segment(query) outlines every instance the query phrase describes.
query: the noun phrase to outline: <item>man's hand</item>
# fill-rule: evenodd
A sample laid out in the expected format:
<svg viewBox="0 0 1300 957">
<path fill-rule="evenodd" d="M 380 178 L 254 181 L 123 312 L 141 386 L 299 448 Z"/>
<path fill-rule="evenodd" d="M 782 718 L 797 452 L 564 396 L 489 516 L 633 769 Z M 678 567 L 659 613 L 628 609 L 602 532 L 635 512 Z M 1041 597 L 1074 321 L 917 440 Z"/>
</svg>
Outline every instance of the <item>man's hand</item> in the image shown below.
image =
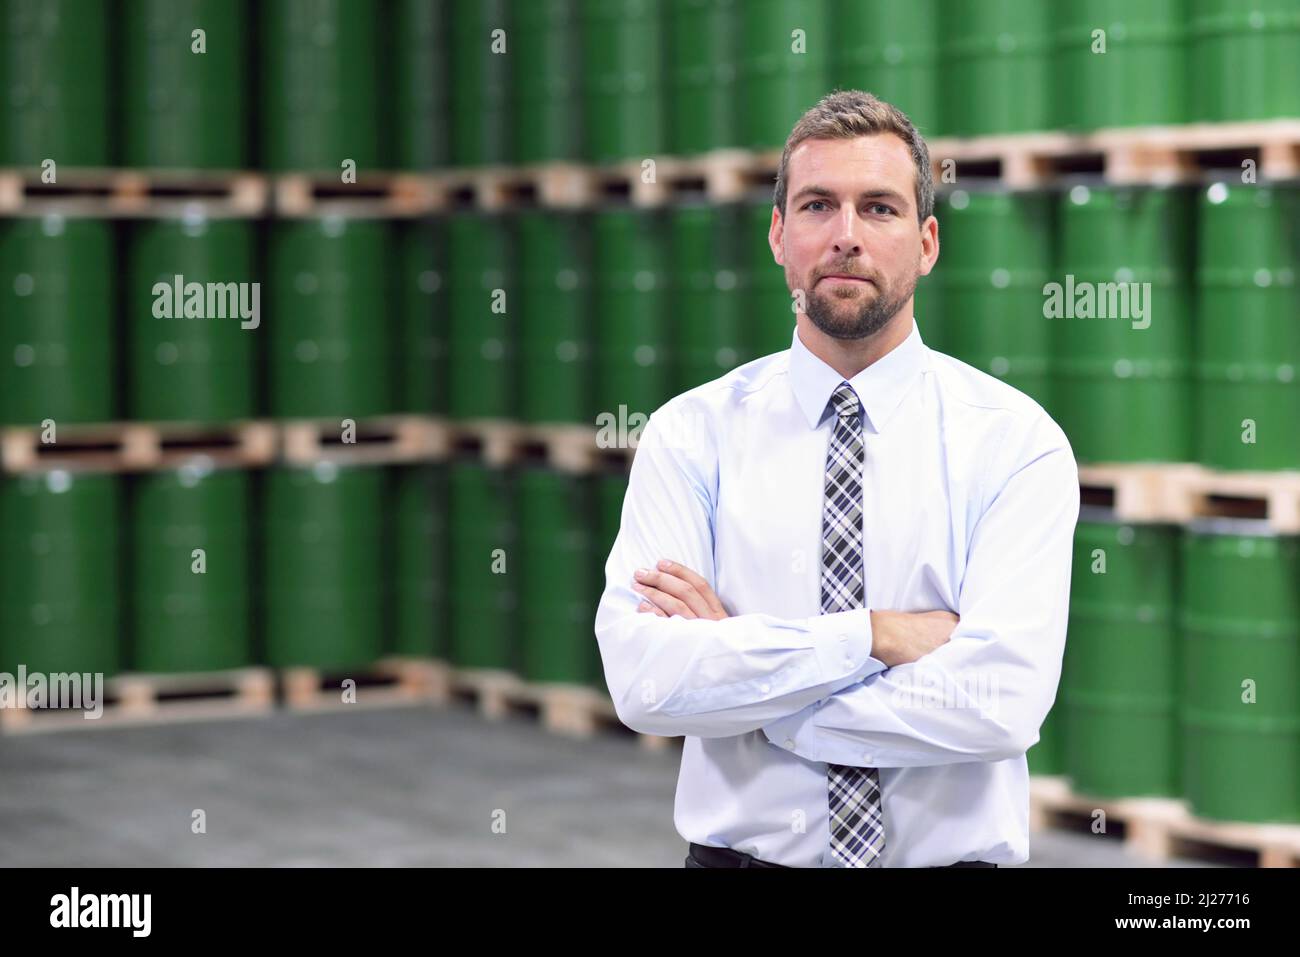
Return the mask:
<svg viewBox="0 0 1300 957">
<path fill-rule="evenodd" d="M 872 610 L 871 617 L 873 636 L 872 656 L 885 663 L 887 667 L 913 662 L 947 642 L 960 619 L 957 615 L 944 611 L 913 613 Z"/>
<path fill-rule="evenodd" d="M 701 618 L 721 621 L 729 616 L 707 581 L 695 572 L 676 562 L 661 560 L 656 569 L 638 569 L 635 573 L 636 582 L 631 586 L 646 599 L 638 608 L 638 612 L 656 614 L 663 618 L 678 615 L 688 619 Z"/>
</svg>

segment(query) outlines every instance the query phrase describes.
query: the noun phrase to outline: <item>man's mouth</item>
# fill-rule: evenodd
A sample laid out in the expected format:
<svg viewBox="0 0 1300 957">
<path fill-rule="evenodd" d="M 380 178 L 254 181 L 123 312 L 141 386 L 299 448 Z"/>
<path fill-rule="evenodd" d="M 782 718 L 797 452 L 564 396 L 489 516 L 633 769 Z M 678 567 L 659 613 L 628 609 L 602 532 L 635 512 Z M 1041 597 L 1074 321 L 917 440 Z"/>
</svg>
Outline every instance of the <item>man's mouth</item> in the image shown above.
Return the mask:
<svg viewBox="0 0 1300 957">
<path fill-rule="evenodd" d="M 864 277 L 845 274 L 833 274 L 822 277 L 819 281 L 836 282 L 850 284 L 863 284 L 871 281 Z"/>
</svg>

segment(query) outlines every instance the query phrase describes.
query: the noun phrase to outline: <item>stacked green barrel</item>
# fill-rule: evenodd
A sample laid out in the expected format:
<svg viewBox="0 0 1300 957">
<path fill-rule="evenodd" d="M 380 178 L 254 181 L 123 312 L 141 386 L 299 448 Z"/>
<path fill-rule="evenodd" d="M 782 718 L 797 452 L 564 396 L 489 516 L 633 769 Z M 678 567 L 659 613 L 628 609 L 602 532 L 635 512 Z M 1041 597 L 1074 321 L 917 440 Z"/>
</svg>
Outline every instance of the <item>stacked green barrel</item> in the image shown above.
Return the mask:
<svg viewBox="0 0 1300 957">
<path fill-rule="evenodd" d="M 1223 122 L 1300 116 L 1300 8 L 1290 0 L 1190 0 L 1190 102 L 1195 105 L 1193 118 L 1205 121 Z"/>
<path fill-rule="evenodd" d="M 1193 813 L 1201 817 L 1243 821 L 1300 822 L 1300 539 L 1275 535 L 1263 521 L 1216 519 L 1197 522 L 1188 527 L 1182 543 L 1183 575 L 1181 617 L 1184 645 L 1181 712 L 1185 793 Z"/>
<path fill-rule="evenodd" d="M 1180 664 L 1177 616 L 1179 535 L 1174 527 L 1119 522 L 1111 511 L 1084 505 L 1075 534 L 1066 661 L 1057 704 L 1064 704 L 1065 772 L 1078 792 L 1102 797 L 1179 794 L 1178 680 Z"/>
<path fill-rule="evenodd" d="M 834 25 L 827 0 L 749 0 L 741 5 L 739 20 L 740 52 L 738 109 L 741 146 L 753 149 L 781 148 L 799 117 L 829 91 Z"/>
<path fill-rule="evenodd" d="M 450 360 L 448 369 L 449 411 L 453 418 L 511 418 L 516 409 L 516 323 L 514 312 L 517 279 L 515 262 L 516 232 L 514 217 L 494 214 L 466 213 L 449 217 L 446 227 L 449 254 L 448 337 Z"/>
<path fill-rule="evenodd" d="M 1059 316 L 1045 319 L 1052 332 L 1053 397 L 1050 405 L 1080 461 L 1188 461 L 1192 456 L 1191 352 L 1193 344 L 1190 270 L 1192 253 L 1190 196 L 1184 190 L 1114 189 L 1076 185 L 1061 196 L 1059 264 L 1053 279 L 1059 292 Z"/>
<path fill-rule="evenodd" d="M 651 158 L 665 150 L 669 141 L 667 115 L 668 92 L 665 35 L 668 29 L 665 0 L 582 0 L 582 82 L 587 159 L 599 163 Z"/>
<path fill-rule="evenodd" d="M 387 165 L 383 108 L 388 102 L 382 70 L 386 63 L 380 31 L 385 21 L 370 4 L 356 0 L 281 0 L 261 5 L 261 147 L 264 167 L 274 170 L 342 171 L 344 162 L 351 159 L 359 171 L 380 169 Z"/>
<path fill-rule="evenodd" d="M 0 478 L 0 671 L 15 675 L 20 664 L 30 673 L 72 672 L 114 674 L 125 664 L 121 643 L 121 569 L 123 564 L 119 480 L 115 475 L 83 474 L 59 470 L 46 473 Z"/>
<path fill-rule="evenodd" d="M 668 79 L 671 117 L 671 151 L 682 156 L 737 146 L 739 133 L 735 104 L 738 96 L 739 40 L 737 25 L 743 4 L 738 0 L 671 0 L 670 14 Z"/>
<path fill-rule="evenodd" d="M 519 258 L 520 346 L 518 356 L 519 413 L 522 420 L 531 423 L 591 423 L 594 419 L 592 384 L 592 349 L 591 274 L 588 219 L 582 214 L 530 210 L 518 216 Z"/>
<path fill-rule="evenodd" d="M 679 393 L 722 376 L 747 358 L 746 326 L 754 317 L 745 313 L 740 278 L 740 212 L 739 207 L 684 203 L 672 209 L 669 223 L 671 256 L 672 308 L 676 338 L 673 351 L 677 357 L 674 393 Z"/>
<path fill-rule="evenodd" d="M 866 90 L 902 110 L 922 134 L 929 135 L 938 129 L 939 87 L 938 25 L 937 0 L 918 0 L 904 5 L 886 0 L 832 0 L 833 46 L 831 69 L 834 85 L 841 88 Z"/>
<path fill-rule="evenodd" d="M 510 73 L 515 163 L 524 163 L 580 159 L 583 154 L 583 97 L 581 62 L 580 0 L 537 0 L 514 6 L 512 67 Z"/>
<path fill-rule="evenodd" d="M 1204 464 L 1223 469 L 1264 470 L 1300 468 L 1300 442 L 1296 428 L 1300 418 L 1300 270 L 1300 190 L 1281 186 L 1218 182 L 1205 186 L 1200 194 L 1196 283 L 1196 418 L 1197 458 Z"/>
<path fill-rule="evenodd" d="M 386 650 L 387 558 L 384 511 L 387 488 L 385 469 L 369 466 L 340 466 L 327 461 L 310 466 L 269 469 L 263 482 L 263 615 L 267 664 L 277 667 L 305 666 L 327 671 L 369 666 Z"/>
<path fill-rule="evenodd" d="M 397 355 L 399 366 L 397 406 L 403 412 L 446 415 L 448 403 L 448 338 L 449 320 L 446 233 L 444 220 L 407 222 L 396 228 L 398 269 L 396 294 L 400 324 L 397 334 Z"/>
<path fill-rule="evenodd" d="M 121 9 L 122 125 L 121 159 L 124 165 L 138 167 L 175 167 L 191 169 L 242 169 L 249 165 L 249 108 L 247 60 L 250 54 L 249 8 L 243 0 L 126 0 Z"/>
<path fill-rule="evenodd" d="M 270 232 L 268 263 L 269 294 L 267 340 L 270 414 L 279 417 L 363 417 L 389 413 L 394 406 L 393 301 L 391 286 L 392 239 L 388 222 L 330 216 L 322 218 L 277 222 Z"/>
<path fill-rule="evenodd" d="M 607 207 L 593 213 L 592 237 L 594 288 L 594 310 L 596 317 L 596 409 L 617 415 L 623 405 L 629 415 L 639 412 L 647 415 L 669 399 L 673 382 L 667 248 L 665 244 L 665 217 L 658 211 Z"/>
<path fill-rule="evenodd" d="M 131 498 L 131 600 L 132 670 L 152 673 L 220 670 L 250 665 L 255 662 L 252 625 L 252 480 L 249 472 L 232 470 L 214 471 L 199 462 L 172 471 L 143 474 L 134 480 Z"/>
<path fill-rule="evenodd" d="M 522 633 L 521 675 L 528 681 L 588 684 L 596 682 L 598 656 L 591 624 L 599 593 L 592 587 L 593 533 L 591 518 L 591 478 L 530 467 L 517 474 L 517 491 L 519 526 L 520 594 L 518 626 Z"/>
<path fill-rule="evenodd" d="M 105 166 L 111 161 L 110 124 L 110 7 L 101 0 L 9 0 L 0 10 L 0 99 L 5 103 L 0 115 L 0 166 L 38 166 L 51 159 L 57 168 Z"/>
<path fill-rule="evenodd" d="M 785 277 L 784 268 L 775 262 L 768 240 L 774 205 L 769 199 L 743 204 L 740 223 L 743 246 L 740 253 L 740 278 L 745 307 L 749 357 L 759 357 L 790 348 L 795 324 L 795 303 Z"/>
<path fill-rule="evenodd" d="M 520 597 L 521 562 L 525 560 L 516 548 L 519 537 L 516 513 L 516 494 L 514 473 L 470 462 L 453 462 L 449 467 L 449 535 L 453 560 L 450 566 L 450 661 L 458 667 L 518 671 L 523 651 L 517 633 L 517 608 Z"/>
<path fill-rule="evenodd" d="M 1052 126 L 1051 86 L 1058 70 L 1053 58 L 1051 25 L 1057 12 L 1040 0 L 987 0 L 978 4 L 964 0 L 940 0 L 940 53 L 942 60 L 941 133 L 960 136 L 1042 130 Z"/>
<path fill-rule="evenodd" d="M 447 0 L 394 0 L 392 11 L 392 41 L 393 165 L 398 169 L 423 170 L 447 165 L 450 157 L 449 124 L 452 84 L 446 56 L 450 26 Z"/>
<path fill-rule="evenodd" d="M 451 557 L 449 546 L 447 467 L 441 464 L 404 466 L 393 469 L 391 545 L 394 551 L 392 607 L 394 616 L 394 653 L 403 656 L 421 658 L 433 656 L 445 658 L 448 652 L 448 608 L 447 579 Z"/>
<path fill-rule="evenodd" d="M 1055 85 L 1055 128 L 1085 131 L 1105 127 L 1184 123 L 1187 113 L 1185 0 L 1067 0 L 1055 32 L 1056 60 L 1052 75 Z"/>
<path fill-rule="evenodd" d="M 511 82 L 513 40 L 511 15 L 515 6 L 503 0 L 451 0 L 451 41 L 448 51 L 451 81 L 451 122 L 450 133 L 451 161 L 458 166 L 477 166 L 510 163 L 513 157 L 511 138 L 512 123 Z"/>
<path fill-rule="evenodd" d="M 945 338 L 952 355 L 1004 381 L 1042 403 L 1047 404 L 1047 374 L 1052 320 L 1045 318 L 1043 291 L 1049 281 L 1053 260 L 1053 200 L 1048 194 L 958 189 L 946 195 L 938 215 L 943 224 L 943 262 L 938 276 L 944 287 L 942 295 L 946 313 Z"/>
<path fill-rule="evenodd" d="M 262 305 L 255 260 L 254 225 L 244 220 L 216 220 L 192 214 L 182 219 L 145 221 L 130 228 L 128 283 L 125 297 L 127 414 L 134 419 L 156 421 L 222 422 L 256 415 L 256 362 Z"/>
<path fill-rule="evenodd" d="M 56 427 L 67 423 L 106 421 L 116 417 L 118 376 L 116 347 L 114 226 L 103 221 L 68 219 L 54 213 L 42 217 L 0 221 L 0 302 L 4 319 L 0 324 L 0 423 L 37 425 L 52 419 Z"/>
</svg>

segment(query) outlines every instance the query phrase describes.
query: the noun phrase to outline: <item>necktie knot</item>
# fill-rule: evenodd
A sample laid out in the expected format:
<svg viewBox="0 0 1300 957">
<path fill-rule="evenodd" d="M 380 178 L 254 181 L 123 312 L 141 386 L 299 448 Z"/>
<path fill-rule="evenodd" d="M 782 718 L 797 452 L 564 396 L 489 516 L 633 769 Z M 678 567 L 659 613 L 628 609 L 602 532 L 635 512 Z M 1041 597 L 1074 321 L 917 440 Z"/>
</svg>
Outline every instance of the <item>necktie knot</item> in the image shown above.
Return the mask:
<svg viewBox="0 0 1300 957">
<path fill-rule="evenodd" d="M 842 418 L 852 417 L 857 419 L 860 409 L 860 401 L 853 389 L 847 382 L 842 382 L 831 396 L 830 402 L 836 414 Z"/>
</svg>

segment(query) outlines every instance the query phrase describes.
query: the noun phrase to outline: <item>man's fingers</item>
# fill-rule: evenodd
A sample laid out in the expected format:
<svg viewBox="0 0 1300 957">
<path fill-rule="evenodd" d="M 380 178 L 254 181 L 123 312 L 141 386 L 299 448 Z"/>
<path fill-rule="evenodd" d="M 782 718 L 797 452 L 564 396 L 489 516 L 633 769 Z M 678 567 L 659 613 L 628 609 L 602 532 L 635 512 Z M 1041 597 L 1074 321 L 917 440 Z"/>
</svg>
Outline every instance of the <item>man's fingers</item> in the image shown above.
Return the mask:
<svg viewBox="0 0 1300 957">
<path fill-rule="evenodd" d="M 654 588 L 677 599 L 697 616 L 706 616 L 712 613 L 707 601 L 688 582 L 669 573 L 647 569 L 638 571 L 635 577 L 639 584 Z"/>
<path fill-rule="evenodd" d="M 707 580 L 693 570 L 682 564 L 665 558 L 658 563 L 658 567 L 661 571 L 678 578 L 690 585 L 703 600 L 710 611 L 725 615 L 725 610 Z"/>
<path fill-rule="evenodd" d="M 665 612 L 658 608 L 652 603 L 644 600 L 638 607 L 637 611 L 640 613 L 653 613 L 660 617 L 669 617 Z"/>
<path fill-rule="evenodd" d="M 694 611 L 682 601 L 672 595 L 646 585 L 637 585 L 633 587 L 646 599 L 652 602 L 660 609 L 667 613 L 667 616 L 680 615 L 685 618 L 692 619 L 698 617 Z"/>
</svg>

